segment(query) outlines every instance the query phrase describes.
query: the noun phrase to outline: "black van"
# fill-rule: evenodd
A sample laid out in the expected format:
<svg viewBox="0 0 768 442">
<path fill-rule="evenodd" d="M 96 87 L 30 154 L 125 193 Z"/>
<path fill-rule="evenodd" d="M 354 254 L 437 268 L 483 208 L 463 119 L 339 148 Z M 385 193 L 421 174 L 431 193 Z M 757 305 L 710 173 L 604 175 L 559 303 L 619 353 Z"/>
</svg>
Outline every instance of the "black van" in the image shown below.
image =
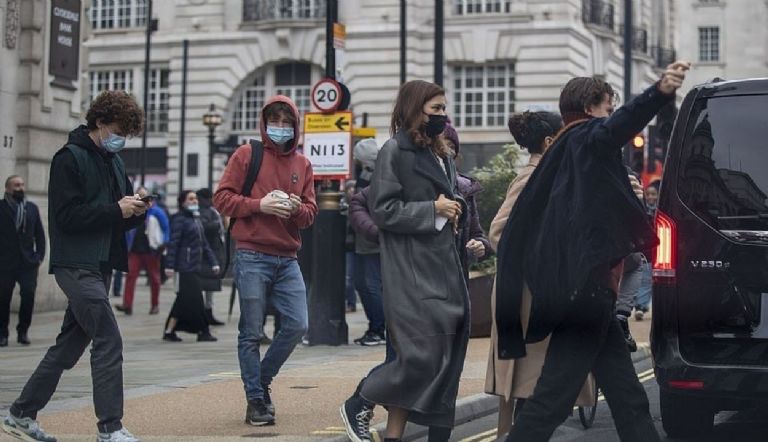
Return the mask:
<svg viewBox="0 0 768 442">
<path fill-rule="evenodd" d="M 712 429 L 715 412 L 723 410 L 735 410 L 768 405 L 768 78 L 734 81 L 720 81 L 698 86 L 688 93 L 681 106 L 669 145 L 655 222 L 660 242 L 654 261 L 653 308 L 651 343 L 656 378 L 660 388 L 661 414 L 665 431 L 671 437 L 693 436 Z"/>
</svg>

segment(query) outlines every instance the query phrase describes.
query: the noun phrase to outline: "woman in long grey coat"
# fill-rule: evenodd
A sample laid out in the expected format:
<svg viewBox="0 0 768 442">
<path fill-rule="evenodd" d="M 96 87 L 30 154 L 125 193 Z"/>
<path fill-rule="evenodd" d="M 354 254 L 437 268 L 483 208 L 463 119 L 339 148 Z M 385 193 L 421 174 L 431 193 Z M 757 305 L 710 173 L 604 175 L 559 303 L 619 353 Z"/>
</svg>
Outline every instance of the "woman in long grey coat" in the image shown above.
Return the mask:
<svg viewBox="0 0 768 442">
<path fill-rule="evenodd" d="M 394 136 L 380 150 L 370 187 L 369 206 L 372 217 L 379 228 L 385 313 L 391 354 L 383 364 L 373 370 L 362 383 L 357 402 L 350 398 L 341 409 L 348 436 L 355 442 L 371 440 L 367 425 L 372 415 L 373 403 L 385 406 L 389 413 L 385 440 L 399 441 L 407 421 L 431 427 L 429 441 L 447 441 L 454 421 L 455 404 L 469 336 L 469 315 L 468 294 L 454 237 L 462 212 L 462 202 L 457 192 L 455 165 L 441 135 L 446 125 L 444 90 L 435 84 L 422 81 L 411 81 L 401 87 L 393 114 L 391 130 Z"/>
</svg>

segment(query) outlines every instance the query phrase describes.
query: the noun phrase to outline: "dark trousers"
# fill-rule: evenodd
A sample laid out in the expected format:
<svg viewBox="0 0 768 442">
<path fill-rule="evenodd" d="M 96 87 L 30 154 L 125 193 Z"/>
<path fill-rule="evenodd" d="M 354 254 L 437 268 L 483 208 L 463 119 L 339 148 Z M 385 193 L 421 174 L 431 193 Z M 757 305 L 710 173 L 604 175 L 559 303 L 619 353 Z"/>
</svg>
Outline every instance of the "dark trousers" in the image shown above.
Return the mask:
<svg viewBox="0 0 768 442">
<path fill-rule="evenodd" d="M 385 330 L 385 316 L 383 306 L 380 253 L 374 254 L 355 254 L 354 269 L 354 284 L 360 297 L 366 315 L 369 321 L 369 331 L 383 334 Z"/>
<path fill-rule="evenodd" d="M 20 288 L 20 296 L 21 300 L 19 312 L 19 321 L 16 329 L 19 334 L 26 333 L 31 324 L 32 316 L 34 308 L 34 300 L 37 283 L 38 267 L 25 269 L 10 273 L 0 273 L 0 336 L 7 337 L 10 320 L 10 309 L 12 294 L 17 282 Z"/>
<path fill-rule="evenodd" d="M 86 270 L 57 268 L 53 270 L 56 281 L 69 300 L 60 334 L 56 337 L 56 344 L 49 349 L 10 410 L 13 415 L 20 418 L 29 417 L 35 419 L 38 411 L 45 407 L 56 389 L 63 371 L 73 368 L 91 341 L 91 365 L 93 389 L 93 399 L 100 432 L 113 432 L 122 429 L 123 404 L 122 339 L 108 297 L 111 275 Z"/>
<path fill-rule="evenodd" d="M 661 441 L 650 415 L 647 396 L 636 375 L 622 331 L 614 313 L 615 295 L 610 289 L 595 288 L 582 291 L 570 314 L 552 333 L 543 369 L 532 396 L 526 400 L 507 438 L 507 442 L 547 442 L 555 430 L 569 415 L 588 373 L 592 372 L 608 403 L 621 441 L 626 442 L 650 442 Z"/>
</svg>

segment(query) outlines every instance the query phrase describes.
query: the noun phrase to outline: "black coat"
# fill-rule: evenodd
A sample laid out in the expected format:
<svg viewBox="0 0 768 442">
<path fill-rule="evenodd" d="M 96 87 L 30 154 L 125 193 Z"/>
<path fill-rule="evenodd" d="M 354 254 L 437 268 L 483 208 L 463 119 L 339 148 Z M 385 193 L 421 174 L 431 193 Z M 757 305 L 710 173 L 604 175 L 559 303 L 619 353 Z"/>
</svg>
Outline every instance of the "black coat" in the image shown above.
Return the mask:
<svg viewBox="0 0 768 442">
<path fill-rule="evenodd" d="M 210 267 L 219 265 L 206 239 L 199 219 L 186 209 L 182 209 L 171 217 L 171 238 L 167 250 L 166 261 L 166 267 L 180 273 L 197 273 L 205 258 Z"/>
<path fill-rule="evenodd" d="M 0 199 L 0 271 L 12 271 L 38 267 L 43 260 L 46 250 L 46 240 L 44 230 L 37 205 L 31 202 L 25 202 L 25 221 L 21 231 L 17 231 L 15 224 L 16 215 L 6 199 Z"/>
<path fill-rule="evenodd" d="M 506 224 L 498 247 L 497 304 L 496 316 L 499 339 L 499 356 L 502 360 L 525 356 L 525 342 L 537 342 L 547 337 L 569 311 L 572 304 L 596 267 L 617 263 L 627 255 L 655 245 L 658 241 L 649 223 L 643 206 L 633 192 L 620 155 L 622 146 L 647 125 L 661 107 L 675 97 L 662 94 L 654 85 L 618 110 L 609 118 L 592 119 L 567 127 L 544 156 L 518 199 Z M 531 314 L 527 332 L 523 333 L 520 317 L 521 296 L 524 280 L 529 285 L 532 296 Z"/>
</svg>

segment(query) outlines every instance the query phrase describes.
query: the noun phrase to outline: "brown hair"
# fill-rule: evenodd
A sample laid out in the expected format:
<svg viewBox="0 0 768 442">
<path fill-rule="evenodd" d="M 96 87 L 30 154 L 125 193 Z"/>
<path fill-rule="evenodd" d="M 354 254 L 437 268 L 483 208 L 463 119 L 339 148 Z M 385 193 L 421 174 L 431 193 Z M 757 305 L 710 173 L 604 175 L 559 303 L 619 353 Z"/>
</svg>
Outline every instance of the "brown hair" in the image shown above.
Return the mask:
<svg viewBox="0 0 768 442">
<path fill-rule="evenodd" d="M 508 126 L 510 133 L 521 148 L 525 148 L 531 153 L 543 153 L 542 144 L 547 137 L 554 137 L 563 126 L 563 122 L 559 115 L 551 112 L 543 111 L 527 111 L 520 113 L 516 113 L 511 116 L 508 121 Z"/>
<path fill-rule="evenodd" d="M 405 83 L 400 88 L 392 115 L 390 132 L 393 137 L 399 130 L 405 130 L 416 146 L 429 149 L 443 157 L 453 156 L 452 151 L 448 147 L 442 134 L 432 138 L 427 136 L 425 132 L 425 124 L 423 120 L 423 107 L 428 101 L 437 96 L 445 96 L 445 89 L 433 83 L 420 80 L 414 80 Z"/>
<path fill-rule="evenodd" d="M 133 97 L 123 90 L 116 91 L 104 91 L 100 93 L 92 103 L 86 114 L 87 126 L 89 130 L 97 130 L 97 122 L 104 124 L 109 124 L 117 122 L 124 136 L 136 136 L 142 133 L 144 129 L 144 112 Z"/>
<path fill-rule="evenodd" d="M 263 111 L 263 118 L 265 122 L 274 117 L 278 118 L 282 115 L 287 116 L 291 121 L 294 126 L 296 118 L 290 105 L 284 102 L 277 101 L 267 106 Z"/>
<path fill-rule="evenodd" d="M 599 78 L 587 77 L 577 77 L 572 79 L 566 84 L 561 93 L 559 101 L 560 112 L 565 123 L 568 124 L 576 120 L 581 119 L 588 118 L 585 110 L 591 107 L 599 105 L 605 100 L 606 95 L 612 100 L 616 100 L 616 94 L 611 85 Z"/>
</svg>

